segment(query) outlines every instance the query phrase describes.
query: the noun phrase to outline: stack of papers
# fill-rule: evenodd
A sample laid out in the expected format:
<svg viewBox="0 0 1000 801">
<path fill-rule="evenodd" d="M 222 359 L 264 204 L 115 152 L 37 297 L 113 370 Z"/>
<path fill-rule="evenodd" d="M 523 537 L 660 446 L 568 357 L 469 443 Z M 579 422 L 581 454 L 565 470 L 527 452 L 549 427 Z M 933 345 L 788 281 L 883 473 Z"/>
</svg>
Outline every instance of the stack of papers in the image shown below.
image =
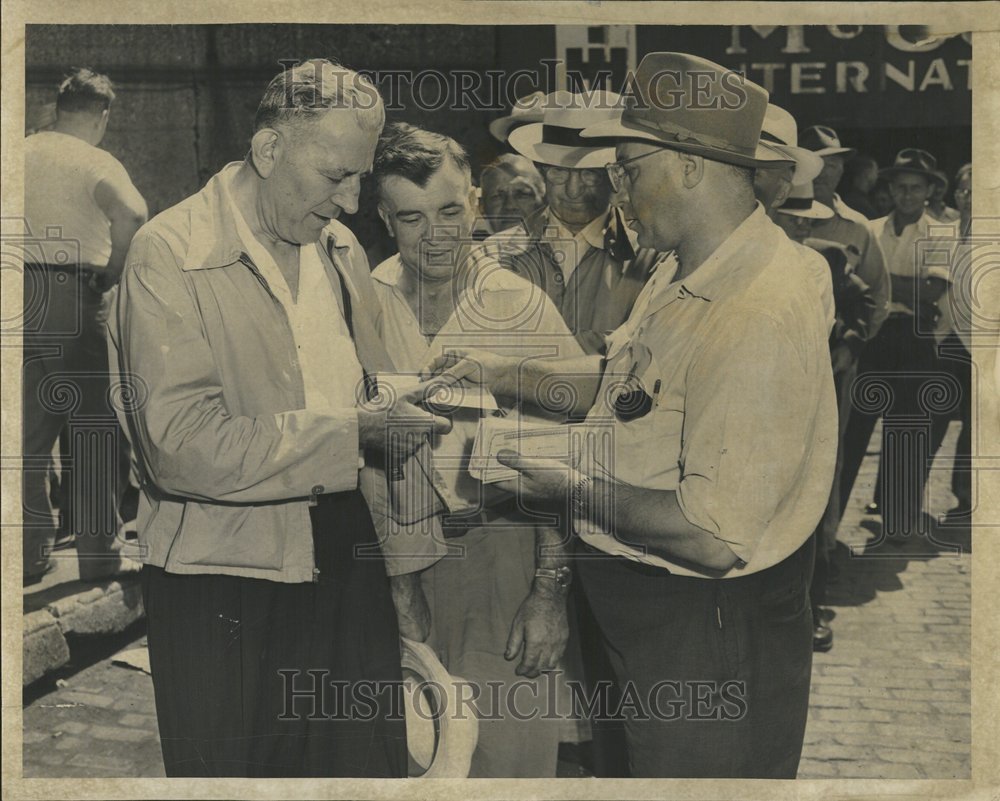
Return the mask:
<svg viewBox="0 0 1000 801">
<path fill-rule="evenodd" d="M 526 457 L 554 459 L 576 467 L 580 462 L 583 433 L 589 428 L 583 424 L 564 424 L 560 425 L 528 423 L 523 419 L 513 419 L 497 417 L 487 417 L 480 420 L 469 461 L 469 473 L 486 485 L 515 478 L 519 475 L 517 471 L 502 464 L 495 457 L 500 450 L 512 450 Z"/>
</svg>

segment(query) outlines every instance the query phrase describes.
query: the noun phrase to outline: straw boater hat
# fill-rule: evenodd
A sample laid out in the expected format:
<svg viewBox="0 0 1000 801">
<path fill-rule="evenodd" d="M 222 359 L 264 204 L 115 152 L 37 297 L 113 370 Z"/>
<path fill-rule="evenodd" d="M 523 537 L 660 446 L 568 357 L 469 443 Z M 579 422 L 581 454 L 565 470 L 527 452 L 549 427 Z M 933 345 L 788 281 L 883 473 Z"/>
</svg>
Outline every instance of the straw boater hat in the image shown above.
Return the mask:
<svg viewBox="0 0 1000 801">
<path fill-rule="evenodd" d="M 509 134 L 508 142 L 515 151 L 536 162 L 546 165 L 574 169 L 603 168 L 606 164 L 615 160 L 614 141 L 610 139 L 605 140 L 583 139 L 580 134 L 585 127 L 616 119 L 622 110 L 622 97 L 616 93 L 602 90 L 580 94 L 561 91 L 550 94 L 541 121 L 518 127 Z"/>
<path fill-rule="evenodd" d="M 612 137 L 619 139 L 647 141 L 672 149 L 739 166 L 756 168 L 794 160 L 766 145 L 758 149 L 768 98 L 767 91 L 736 73 L 708 60 L 682 53 L 658 52 L 645 55 L 637 70 L 634 83 L 639 95 L 627 96 L 624 110 L 617 119 L 592 125 L 584 131 L 584 137 Z"/>
<path fill-rule="evenodd" d="M 908 148 L 902 150 L 898 153 L 892 166 L 879 171 L 879 175 L 890 180 L 897 174 L 916 174 L 923 175 L 928 181 L 940 184 L 947 187 L 947 180 L 943 173 L 938 172 L 936 159 L 928 152 L 920 149 Z"/>
<path fill-rule="evenodd" d="M 506 142 L 511 131 L 516 128 L 526 124 L 541 122 L 544 114 L 544 110 L 549 104 L 551 95 L 537 91 L 528 96 L 517 100 L 513 106 L 511 114 L 492 121 L 489 125 L 490 134 L 502 142 Z"/>
<path fill-rule="evenodd" d="M 470 769 L 472 757 L 478 741 L 478 720 L 474 712 L 459 705 L 459 691 L 465 680 L 450 675 L 429 646 L 401 637 L 401 647 L 407 743 L 411 765 L 410 776 L 424 778 L 467 778 Z"/>
<path fill-rule="evenodd" d="M 856 149 L 843 147 L 835 130 L 828 126 L 818 125 L 805 129 L 799 137 L 799 146 L 807 149 L 820 156 L 843 155 L 846 159 L 857 153 Z"/>
<path fill-rule="evenodd" d="M 827 206 L 815 200 L 812 180 L 802 184 L 793 184 L 790 194 L 782 205 L 777 208 L 778 212 L 794 216 L 818 220 L 832 218 L 834 214 L 833 210 Z"/>
<path fill-rule="evenodd" d="M 822 158 L 810 150 L 798 146 L 797 124 L 793 116 L 785 110 L 773 104 L 768 103 L 761 132 L 761 142 L 786 155 L 795 161 L 795 169 L 792 181 L 793 185 L 813 181 L 823 169 Z"/>
</svg>

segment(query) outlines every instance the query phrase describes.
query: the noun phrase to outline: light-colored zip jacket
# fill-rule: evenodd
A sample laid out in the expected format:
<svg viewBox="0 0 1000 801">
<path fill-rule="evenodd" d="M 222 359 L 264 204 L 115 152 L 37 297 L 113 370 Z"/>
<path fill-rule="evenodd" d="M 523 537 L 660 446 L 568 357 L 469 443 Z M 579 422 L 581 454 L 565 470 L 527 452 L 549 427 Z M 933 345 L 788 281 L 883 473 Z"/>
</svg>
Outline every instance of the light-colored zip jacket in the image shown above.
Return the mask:
<svg viewBox="0 0 1000 801">
<path fill-rule="evenodd" d="M 172 572 L 228 574 L 286 582 L 315 581 L 309 504 L 316 495 L 355 489 L 359 486 L 357 417 L 355 409 L 306 410 L 303 384 L 288 316 L 242 247 L 222 183 L 226 171 L 235 171 L 240 164 L 230 164 L 199 192 L 155 217 L 138 232 L 132 243 L 109 326 L 110 362 L 119 369 L 118 413 L 135 448 L 142 484 L 137 525 L 144 561 Z M 366 256 L 351 231 L 333 220 L 316 245 L 355 343 L 359 360 L 369 375 L 394 369 L 370 318 L 377 306 Z M 423 471 L 411 460 L 399 496 L 408 502 L 411 520 L 427 519 L 440 507 Z M 397 536 L 405 558 L 395 561 L 397 573 L 433 564 L 445 548 L 439 537 L 421 529 L 417 536 Z M 386 479 L 374 456 L 361 472 L 361 489 L 371 498 L 374 483 Z M 389 513 L 385 508 L 372 508 L 376 529 L 384 537 Z"/>
</svg>

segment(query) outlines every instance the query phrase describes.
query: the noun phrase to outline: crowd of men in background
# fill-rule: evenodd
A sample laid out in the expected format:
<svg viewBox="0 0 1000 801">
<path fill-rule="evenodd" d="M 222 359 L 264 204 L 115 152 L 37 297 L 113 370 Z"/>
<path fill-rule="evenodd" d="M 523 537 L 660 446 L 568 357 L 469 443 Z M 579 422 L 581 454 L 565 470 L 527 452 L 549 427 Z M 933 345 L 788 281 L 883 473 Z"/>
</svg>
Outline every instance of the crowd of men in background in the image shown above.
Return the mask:
<svg viewBox="0 0 1000 801">
<path fill-rule="evenodd" d="M 24 330 L 24 583 L 38 582 L 52 566 L 54 548 L 76 546 L 81 578 L 94 580 L 139 568 L 122 551 L 126 530 L 138 530 L 161 739 L 168 775 L 406 775 L 401 730 L 386 720 L 327 730 L 308 719 L 275 723 L 281 694 L 270 690 L 271 673 L 286 666 L 331 667 L 344 680 L 397 679 L 396 635 L 429 644 L 449 671 L 484 688 L 490 682 L 533 681 L 539 709 L 565 688 L 544 682 L 546 671 L 613 686 L 653 686 L 681 640 L 702 641 L 697 627 L 627 631 L 631 612 L 659 602 L 695 617 L 709 609 L 720 630 L 743 626 L 758 639 L 760 622 L 733 610 L 749 600 L 786 614 L 774 590 L 809 586 L 810 609 L 792 631 L 759 647 L 792 654 L 780 670 L 771 660 L 753 692 L 743 732 L 725 720 L 697 729 L 618 720 L 483 719 L 469 776 L 554 777 L 560 742 L 593 742 L 585 760 L 597 775 L 795 776 L 808 698 L 808 661 L 799 647 L 808 628 L 814 651 L 834 646 L 824 609 L 837 531 L 878 418 L 926 417 L 930 423 L 914 452 L 883 438 L 878 482 L 868 513 L 883 516 L 882 543 L 901 544 L 926 531 L 921 508 L 931 462 L 953 418 L 962 422 L 952 486 L 958 504 L 943 517 L 967 522 L 972 509 L 969 326 L 952 312 L 967 275 L 923 255 L 932 240 L 954 249 L 971 230 L 971 164 L 949 181 L 930 152 L 910 147 L 880 166 L 824 124 L 805 128 L 753 85 L 735 131 L 731 119 L 643 116 L 612 92 L 535 94 L 489 127 L 508 152 L 485 166 L 445 133 L 385 122 L 381 107 L 363 114 L 342 108 L 343 96 L 309 107 L 281 75 L 269 86 L 254 122 L 250 156 L 226 167 L 200 193 L 146 223 L 146 205 L 119 162 L 100 147 L 115 95 L 107 76 L 78 69 L 60 85 L 54 116 L 26 141 L 26 220 L 39 233 L 58 227 L 80 254 L 67 259 L 51 240 L 25 264 L 25 309 L 44 301 L 37 320 Z M 522 476 L 503 498 L 458 525 L 448 516 L 481 500 L 481 488 L 415 468 L 439 435 L 474 437 L 479 414 L 458 409 L 445 420 L 399 400 L 430 439 L 390 454 L 384 435 L 389 411 L 368 409 L 356 390 L 379 372 L 420 372 L 436 362 L 453 377 L 477 361 L 480 378 L 500 398 L 520 392 L 506 383 L 509 365 L 502 359 L 534 359 L 553 346 L 592 385 L 593 406 L 565 409 L 561 420 L 593 419 L 615 368 L 626 377 L 606 411 L 625 440 L 641 429 L 633 464 L 618 460 L 621 476 L 572 475 L 564 488 L 547 486 L 528 463 L 506 456 Z M 641 448 L 675 448 L 694 475 L 701 452 L 682 444 L 670 399 L 684 406 L 685 439 L 722 452 L 750 449 L 733 431 L 739 398 L 725 385 L 747 340 L 774 344 L 759 370 L 793 395 L 782 399 L 793 422 L 746 454 L 749 473 L 771 464 L 762 448 L 804 448 L 801 476 L 769 508 L 719 512 L 675 465 L 652 465 Z M 677 526 L 661 544 L 622 511 L 623 525 L 649 552 L 644 557 L 601 541 L 594 500 L 612 478 L 671 498 L 635 496 Z M 704 354 L 671 350 L 677 346 L 658 326 L 672 292 L 732 310 L 733 336 L 746 340 L 705 343 Z M 380 215 L 399 253 L 372 269 L 349 227 L 363 176 L 372 171 Z M 762 314 L 741 259 L 767 280 L 787 269 L 788 294 L 773 302 L 808 318 L 800 341 Z M 591 537 L 574 549 L 562 532 L 529 520 L 523 503 L 562 494 Z M 959 401 L 945 412 L 922 408 L 920 382 L 938 372 L 954 377 Z M 371 90 L 362 77 L 326 61 L 296 67 L 300 83 L 337 75 L 338 93 Z M 573 552 L 612 553 L 619 575 L 581 561 L 586 593 L 573 581 Z M 723 69 L 685 54 L 650 54 L 647 69 Z M 681 678 L 711 677 L 718 652 L 669 663 Z M 431 501 L 420 512 L 395 510 L 402 476 Z M 219 619 L 264 622 L 244 626 L 240 648 L 221 649 Z M 721 488 L 750 493 L 749 483 L 714 465 L 700 467 Z M 131 477 L 141 487 L 137 523 L 123 525 L 123 495 Z M 879 409 L 857 401 L 867 379 L 888 386 L 890 401 Z M 112 384 L 138 375 L 143 398 L 113 404 Z M 695 339 L 704 335 L 692 305 L 670 311 Z M 808 527 L 812 536 L 786 543 L 770 523 Z M 384 561 L 356 562 L 352 549 L 381 542 Z M 691 359 L 689 387 L 676 389 L 669 365 Z M 731 537 L 731 528 L 761 524 L 763 545 Z M 748 409 L 775 397 L 743 386 Z M 673 181 L 690 206 L 663 198 Z M 127 436 L 95 434 L 119 419 Z M 837 447 L 826 453 L 816 444 L 832 431 Z M 824 365 L 808 348 L 822 334 Z M 448 559 L 449 543 L 463 544 L 463 559 Z M 627 428 L 653 409 L 647 429 Z M 249 673 L 247 649 L 264 655 Z M 69 405 L 56 386 L 73 382 Z M 712 238 L 716 213 L 727 236 Z"/>
</svg>

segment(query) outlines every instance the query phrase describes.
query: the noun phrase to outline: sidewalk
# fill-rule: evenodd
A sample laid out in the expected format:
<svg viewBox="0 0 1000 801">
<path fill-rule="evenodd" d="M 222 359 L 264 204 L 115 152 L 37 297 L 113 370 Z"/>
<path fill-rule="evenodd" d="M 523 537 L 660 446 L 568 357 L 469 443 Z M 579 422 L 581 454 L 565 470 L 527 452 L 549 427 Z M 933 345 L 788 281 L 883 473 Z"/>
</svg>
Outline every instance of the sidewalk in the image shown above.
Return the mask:
<svg viewBox="0 0 1000 801">
<path fill-rule="evenodd" d="M 912 538 L 904 547 L 874 543 L 880 532 L 880 518 L 864 515 L 864 506 L 871 501 L 878 459 L 871 451 L 864 464 L 837 539 L 847 547 L 839 548 L 835 559 L 841 575 L 828 587 L 835 647 L 827 654 L 815 654 L 809 719 L 799 778 L 969 778 L 971 774 L 971 537 L 968 527 L 943 527 L 929 524 L 930 538 Z M 953 424 L 931 472 L 929 510 L 935 517 L 955 505 L 949 484 L 958 426 Z"/>
<path fill-rule="evenodd" d="M 837 557 L 840 576 L 830 587 L 834 648 L 827 654 L 815 654 L 811 707 L 799 777 L 805 779 L 842 778 L 968 778 L 971 770 L 970 685 L 970 537 L 967 528 L 933 529 L 934 539 L 917 538 L 901 548 L 872 545 L 880 520 L 865 515 L 862 508 L 870 501 L 877 460 L 871 453 L 865 462 L 839 536 L 844 547 Z M 26 777 L 162 777 L 151 680 L 146 673 L 114 665 L 106 658 L 69 678 L 65 685 L 31 701 L 24 709 L 24 773 Z M 66 594 L 57 603 L 78 605 L 77 613 L 55 618 L 56 624 L 88 619 L 85 611 L 97 613 L 96 603 L 111 604 L 120 620 L 142 613 L 134 583 L 117 588 L 99 588 L 101 597 L 83 605 L 87 593 Z M 953 426 L 932 472 L 929 511 L 938 515 L 954 505 L 948 485 L 957 429 Z M 961 554 L 950 554 L 943 550 L 947 542 L 961 545 Z M 569 766 L 561 765 L 560 775 L 580 775 Z M 864 548 L 863 554 L 849 557 L 847 547 Z"/>
</svg>

